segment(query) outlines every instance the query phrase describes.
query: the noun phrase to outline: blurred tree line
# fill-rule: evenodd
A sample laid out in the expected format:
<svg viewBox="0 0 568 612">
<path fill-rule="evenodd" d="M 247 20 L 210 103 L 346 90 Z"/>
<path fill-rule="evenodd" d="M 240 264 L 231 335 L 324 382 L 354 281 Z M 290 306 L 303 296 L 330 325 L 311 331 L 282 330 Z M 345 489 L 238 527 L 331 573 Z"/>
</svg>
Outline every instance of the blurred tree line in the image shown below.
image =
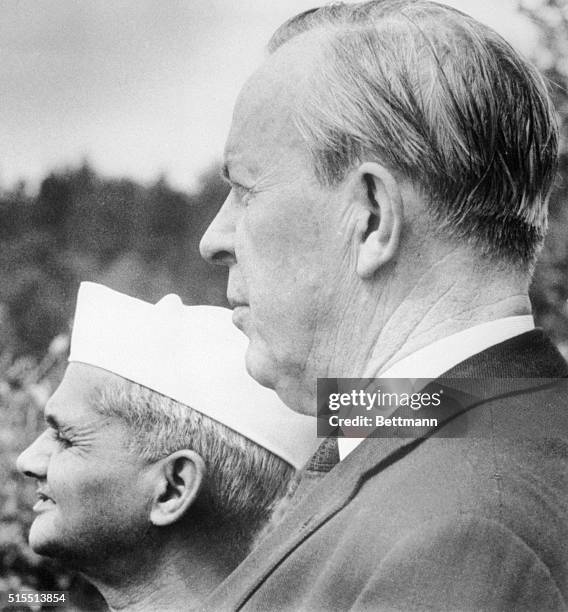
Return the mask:
<svg viewBox="0 0 568 612">
<path fill-rule="evenodd" d="M 75 295 L 82 279 L 101 282 L 121 291 L 153 301 L 170 292 L 179 293 L 186 303 L 224 304 L 226 273 L 201 261 L 198 250 L 200 237 L 226 196 L 227 189 L 215 168 L 204 174 L 197 190 L 189 195 L 172 189 L 163 177 L 149 187 L 127 179 L 108 179 L 100 176 L 85 162 L 81 167 L 52 173 L 43 180 L 36 196 L 27 195 L 24 185 L 0 194 L 0 346 L 14 355 L 30 354 L 38 356 L 44 353 L 54 336 L 66 330 L 73 312 Z"/>
<path fill-rule="evenodd" d="M 568 156 L 568 3 L 564 0 L 519 0 L 519 11 L 525 15 L 536 25 L 539 36 L 539 45 L 534 51 L 532 59 L 546 77 L 558 115 L 560 128 L 560 151 L 558 173 L 549 206 L 549 231 L 543 251 L 536 269 L 531 292 L 537 323 L 545 329 L 558 345 L 565 357 L 568 357 Z"/>
</svg>

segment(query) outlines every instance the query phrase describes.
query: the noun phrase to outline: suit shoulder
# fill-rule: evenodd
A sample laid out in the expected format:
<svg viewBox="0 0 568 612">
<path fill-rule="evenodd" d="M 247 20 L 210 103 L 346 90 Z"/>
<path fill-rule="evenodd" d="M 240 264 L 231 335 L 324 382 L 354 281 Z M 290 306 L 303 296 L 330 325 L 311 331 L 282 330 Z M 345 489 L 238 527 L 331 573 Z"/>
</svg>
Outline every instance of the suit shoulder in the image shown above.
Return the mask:
<svg viewBox="0 0 568 612">
<path fill-rule="evenodd" d="M 397 609 L 415 610 L 422 609 L 482 609 L 526 609 L 555 610 L 565 609 L 566 601 L 557 581 L 546 564 L 522 539 L 498 522 L 474 515 L 448 515 L 421 524 L 401 538 L 377 564 L 375 569 L 354 605 L 354 609 L 369 609 L 380 601 L 381 608 L 390 609 L 390 604 Z"/>
</svg>

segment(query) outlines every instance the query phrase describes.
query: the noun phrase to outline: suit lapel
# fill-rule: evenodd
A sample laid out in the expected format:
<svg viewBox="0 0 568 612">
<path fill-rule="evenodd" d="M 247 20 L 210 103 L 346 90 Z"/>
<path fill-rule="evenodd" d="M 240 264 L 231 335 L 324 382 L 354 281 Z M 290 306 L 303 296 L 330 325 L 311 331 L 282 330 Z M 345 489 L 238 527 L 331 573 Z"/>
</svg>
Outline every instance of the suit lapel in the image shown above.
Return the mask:
<svg viewBox="0 0 568 612">
<path fill-rule="evenodd" d="M 251 553 L 245 560 L 216 590 L 206 603 L 208 609 L 238 609 L 250 598 L 262 583 L 299 545 L 347 504 L 368 477 L 377 474 L 412 451 L 439 428 L 425 428 L 418 437 L 406 438 L 391 437 L 365 440 L 343 461 L 339 463 L 285 515 L 282 521 Z M 466 388 L 457 380 L 450 387 L 459 392 L 459 406 L 449 406 L 447 416 L 451 419 L 474 406 L 500 395 L 544 385 L 549 381 L 521 381 L 516 384 L 511 378 L 523 379 L 545 377 L 555 378 L 568 376 L 568 369 L 563 359 L 540 330 L 535 330 L 502 343 L 468 359 L 446 373 L 443 378 L 463 379 Z M 486 379 L 489 385 L 482 390 L 482 395 L 467 388 L 467 379 Z"/>
<path fill-rule="evenodd" d="M 362 475 L 403 448 L 417 441 L 392 437 L 391 439 L 369 440 L 369 444 L 362 444 L 345 460 L 337 464 L 311 491 L 307 492 L 298 505 L 291 508 L 274 530 L 265 537 L 246 559 L 221 585 L 207 602 L 207 609 L 227 609 L 227 602 L 231 610 L 240 608 L 270 573 L 296 548 L 318 528 L 344 507 L 350 500 L 360 484 Z M 234 593 L 240 593 L 239 597 L 235 600 Z"/>
</svg>

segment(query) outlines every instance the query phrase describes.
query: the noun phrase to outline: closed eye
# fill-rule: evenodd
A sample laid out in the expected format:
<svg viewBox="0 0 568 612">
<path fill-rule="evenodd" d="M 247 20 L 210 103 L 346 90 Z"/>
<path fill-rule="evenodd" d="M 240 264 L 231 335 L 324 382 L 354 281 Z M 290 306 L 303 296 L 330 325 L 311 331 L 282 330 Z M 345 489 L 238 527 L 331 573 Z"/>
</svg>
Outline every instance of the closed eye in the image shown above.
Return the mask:
<svg viewBox="0 0 568 612">
<path fill-rule="evenodd" d="M 54 440 L 63 447 L 66 448 L 72 446 L 72 442 L 62 434 L 60 430 L 54 428 L 50 428 L 51 435 Z"/>
</svg>

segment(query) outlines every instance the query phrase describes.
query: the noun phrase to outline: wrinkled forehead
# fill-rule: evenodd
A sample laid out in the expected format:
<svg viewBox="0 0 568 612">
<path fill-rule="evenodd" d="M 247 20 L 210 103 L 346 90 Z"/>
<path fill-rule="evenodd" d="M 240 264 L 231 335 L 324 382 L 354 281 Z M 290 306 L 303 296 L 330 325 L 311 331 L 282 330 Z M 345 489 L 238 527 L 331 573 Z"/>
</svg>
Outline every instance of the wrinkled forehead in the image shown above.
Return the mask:
<svg viewBox="0 0 568 612">
<path fill-rule="evenodd" d="M 54 411 L 71 414 L 76 413 L 81 409 L 95 409 L 102 390 L 107 389 L 124 383 L 124 379 L 117 375 L 92 365 L 77 362 L 73 362 L 68 365 L 61 383 L 50 399 L 46 407 L 46 415 Z"/>
<path fill-rule="evenodd" d="M 309 85 L 309 78 L 321 54 L 321 43 L 318 37 L 310 33 L 288 43 L 269 56 L 255 73 L 247 81 L 239 94 L 234 110 L 232 123 L 225 150 L 226 160 L 240 161 L 244 157 L 255 157 L 260 160 L 277 156 L 292 148 L 299 151 L 307 149 L 303 138 L 296 126 L 294 119 L 297 109 L 301 106 L 304 93 Z"/>
</svg>

